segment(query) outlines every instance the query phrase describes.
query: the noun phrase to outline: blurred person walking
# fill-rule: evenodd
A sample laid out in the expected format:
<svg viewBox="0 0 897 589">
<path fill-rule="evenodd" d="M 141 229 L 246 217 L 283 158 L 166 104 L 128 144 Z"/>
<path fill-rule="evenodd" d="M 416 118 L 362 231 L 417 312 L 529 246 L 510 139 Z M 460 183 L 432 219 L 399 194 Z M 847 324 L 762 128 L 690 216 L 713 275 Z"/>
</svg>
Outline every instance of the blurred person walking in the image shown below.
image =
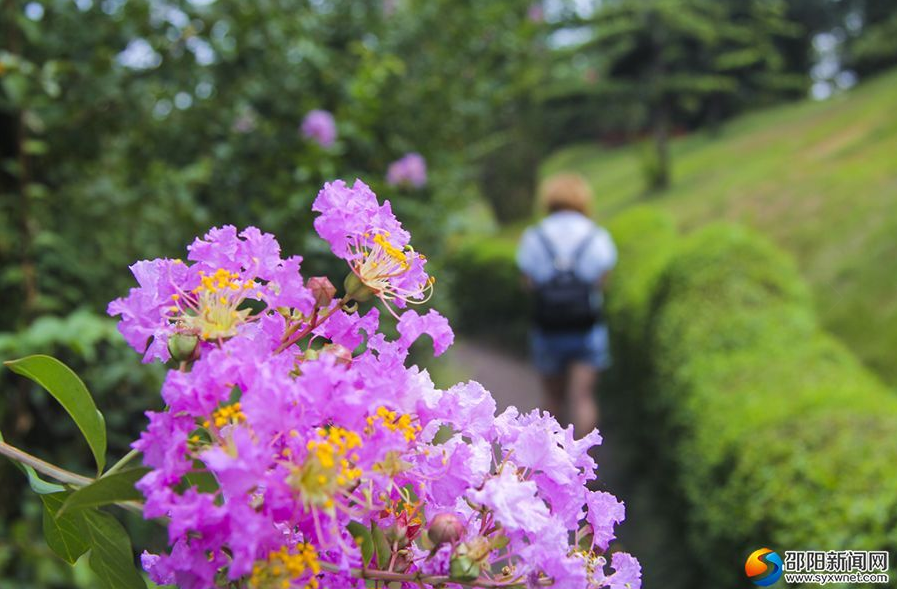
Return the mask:
<svg viewBox="0 0 897 589">
<path fill-rule="evenodd" d="M 518 246 L 517 263 L 534 295 L 534 310 L 530 341 L 534 365 L 542 376 L 545 395 L 545 409 L 558 417 L 562 423 L 572 422 L 579 437 L 598 424 L 597 388 L 600 372 L 610 365 L 608 331 L 602 315 L 603 287 L 617 259 L 616 248 L 609 233 L 590 219 L 589 214 L 592 193 L 586 181 L 578 174 L 564 173 L 549 178 L 541 188 L 541 203 L 548 214 L 541 222 L 526 229 Z"/>
</svg>

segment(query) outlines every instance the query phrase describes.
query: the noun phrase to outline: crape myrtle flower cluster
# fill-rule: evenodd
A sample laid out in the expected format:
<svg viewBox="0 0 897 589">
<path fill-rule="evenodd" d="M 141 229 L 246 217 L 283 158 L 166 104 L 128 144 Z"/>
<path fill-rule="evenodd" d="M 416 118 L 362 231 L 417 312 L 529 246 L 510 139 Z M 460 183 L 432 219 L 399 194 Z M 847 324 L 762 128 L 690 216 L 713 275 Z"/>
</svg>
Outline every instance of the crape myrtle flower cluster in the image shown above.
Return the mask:
<svg viewBox="0 0 897 589">
<path fill-rule="evenodd" d="M 188 247 L 187 261 L 156 259 L 131 266 L 139 286 L 109 306 L 128 342 L 149 360 L 172 361 L 162 391 L 166 409 L 148 413 L 149 424 L 135 445 L 151 470 L 139 483 L 146 518 L 165 518 L 171 550 L 161 555 L 143 553 L 142 564 L 154 582 L 189 589 L 240 587 L 275 589 L 364 587 L 370 579 L 403 583 L 402 587 L 475 587 L 639 588 L 641 567 L 626 553 L 603 556 L 624 513 L 623 505 L 608 493 L 586 489 L 597 468 L 588 450 L 602 440 L 596 430 L 578 440 L 547 413 L 520 414 L 513 406 L 497 416 L 494 398 L 475 381 L 438 390 L 425 370 L 405 365 L 411 344 L 424 334 L 430 337 L 435 355 L 443 353 L 454 339 L 447 320 L 434 310 L 422 314 L 407 306 L 427 299 L 433 288 L 424 257 L 411 248 L 409 234 L 363 182 L 325 184 L 314 204 L 317 231 L 349 267 L 342 297 L 325 277 L 301 278 L 299 256 L 283 257 L 274 237 L 251 227 L 239 232 L 232 226 L 213 229 Z M 376 305 L 361 313 L 358 303 L 378 297 L 397 318 L 395 339 L 379 332 L 381 318 Z"/>
<path fill-rule="evenodd" d="M 426 162 L 423 156 L 418 153 L 413 152 L 405 154 L 402 158 L 390 164 L 387 171 L 387 183 L 393 186 L 407 186 L 418 189 L 426 185 L 427 181 L 427 173 Z"/>
<path fill-rule="evenodd" d="M 329 111 L 319 109 L 315 109 L 308 112 L 304 118 L 300 128 L 303 136 L 316 142 L 322 147 L 327 148 L 331 147 L 335 142 L 337 138 L 337 131 L 335 119 Z"/>
</svg>

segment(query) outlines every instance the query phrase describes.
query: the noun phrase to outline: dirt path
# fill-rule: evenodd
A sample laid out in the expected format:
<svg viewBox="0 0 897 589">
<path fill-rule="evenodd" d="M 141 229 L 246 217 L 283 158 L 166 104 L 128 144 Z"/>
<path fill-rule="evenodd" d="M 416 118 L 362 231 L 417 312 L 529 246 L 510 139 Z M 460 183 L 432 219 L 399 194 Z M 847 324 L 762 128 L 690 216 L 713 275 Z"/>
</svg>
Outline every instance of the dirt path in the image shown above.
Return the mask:
<svg viewBox="0 0 897 589">
<path fill-rule="evenodd" d="M 495 347 L 470 340 L 460 340 L 454 344 L 451 350 L 449 360 L 457 372 L 467 378 L 480 382 L 495 397 L 498 413 L 511 405 L 515 406 L 523 413 L 539 407 L 542 397 L 540 376 L 526 360 Z M 604 440 L 599 451 L 599 476 L 608 486 L 617 476 L 617 461 L 611 457 L 620 455 L 616 447 L 616 436 L 611 429 L 602 425 L 601 430 Z"/>
<path fill-rule="evenodd" d="M 496 348 L 468 340 L 460 340 L 454 344 L 450 351 L 450 360 L 466 377 L 479 382 L 491 392 L 497 403 L 499 413 L 512 404 L 522 412 L 527 412 L 539 406 L 541 395 L 539 376 L 531 366 L 522 360 Z"/>
</svg>

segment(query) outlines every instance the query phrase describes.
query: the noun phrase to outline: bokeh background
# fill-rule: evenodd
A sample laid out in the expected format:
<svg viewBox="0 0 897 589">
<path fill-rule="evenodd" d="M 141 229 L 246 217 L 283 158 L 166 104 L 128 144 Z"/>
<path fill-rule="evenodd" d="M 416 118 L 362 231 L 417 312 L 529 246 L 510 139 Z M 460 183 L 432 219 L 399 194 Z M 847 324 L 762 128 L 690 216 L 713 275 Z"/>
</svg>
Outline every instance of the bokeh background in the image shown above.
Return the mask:
<svg viewBox="0 0 897 589">
<path fill-rule="evenodd" d="M 578 171 L 593 185 L 595 220 L 611 229 L 622 254 L 606 299 L 616 362 L 602 382 L 602 481 L 629 505 L 619 544 L 642 559 L 646 587 L 744 587 L 743 558 L 756 549 L 897 549 L 897 361 L 897 58 L 897 4 L 892 0 L 309 0 L 2 0 L 0 9 L 0 360 L 47 352 L 70 364 L 89 385 L 109 425 L 111 457 L 121 456 L 144 424 L 143 410 L 158 407 L 162 367 L 142 365 L 119 337 L 104 308 L 133 284 L 128 265 L 141 258 L 180 257 L 193 237 L 218 224 L 253 225 L 276 234 L 286 252 L 303 254 L 305 273 L 343 277 L 311 229 L 311 203 L 324 180 L 362 178 L 392 204 L 439 277 L 433 305 L 451 316 L 460 344 L 437 363 L 420 354 L 439 385 L 477 377 L 505 404 L 536 407 L 539 392 L 525 357 L 528 302 L 513 261 L 517 237 L 540 214 L 535 205 L 539 179 L 559 171 Z M 93 588 L 88 568 L 58 563 L 40 539 L 40 510 L 19 472 L 0 462 L 0 588 Z M 0 430 L 8 441 L 78 471 L 87 455 L 64 412 L 29 383 L 5 370 L 0 373 Z M 388 165 L 411 151 L 427 158 L 426 186 L 391 186 L 386 180 Z M 302 119 L 313 108 L 333 112 L 339 134 L 335 144 L 324 148 L 299 132 Z M 127 519 L 138 545 L 157 549 L 164 541 L 152 525 Z"/>
</svg>

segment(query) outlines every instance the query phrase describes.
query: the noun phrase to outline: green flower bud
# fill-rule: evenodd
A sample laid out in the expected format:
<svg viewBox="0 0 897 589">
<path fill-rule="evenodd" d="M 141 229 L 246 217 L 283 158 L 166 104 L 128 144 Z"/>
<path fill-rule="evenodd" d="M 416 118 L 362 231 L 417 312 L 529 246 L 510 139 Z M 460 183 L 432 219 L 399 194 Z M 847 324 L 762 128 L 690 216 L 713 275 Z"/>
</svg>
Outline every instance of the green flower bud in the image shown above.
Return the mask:
<svg viewBox="0 0 897 589">
<path fill-rule="evenodd" d="M 476 580 L 480 574 L 480 564 L 467 555 L 456 555 L 451 558 L 449 575 L 451 579 L 459 581 L 470 582 Z"/>
<path fill-rule="evenodd" d="M 198 336 L 186 334 L 175 334 L 169 337 L 167 344 L 168 350 L 172 358 L 179 362 L 189 361 L 193 358 L 199 341 Z"/>
<path fill-rule="evenodd" d="M 396 521 L 397 522 L 384 530 L 385 536 L 390 543 L 400 543 L 406 540 L 407 526 L 406 522 Z"/>
<path fill-rule="evenodd" d="M 361 281 L 361 280 L 355 273 L 349 273 L 344 280 L 344 287 L 347 295 L 352 299 L 359 302 L 364 302 L 371 299 L 374 295 L 375 291 Z"/>
</svg>

